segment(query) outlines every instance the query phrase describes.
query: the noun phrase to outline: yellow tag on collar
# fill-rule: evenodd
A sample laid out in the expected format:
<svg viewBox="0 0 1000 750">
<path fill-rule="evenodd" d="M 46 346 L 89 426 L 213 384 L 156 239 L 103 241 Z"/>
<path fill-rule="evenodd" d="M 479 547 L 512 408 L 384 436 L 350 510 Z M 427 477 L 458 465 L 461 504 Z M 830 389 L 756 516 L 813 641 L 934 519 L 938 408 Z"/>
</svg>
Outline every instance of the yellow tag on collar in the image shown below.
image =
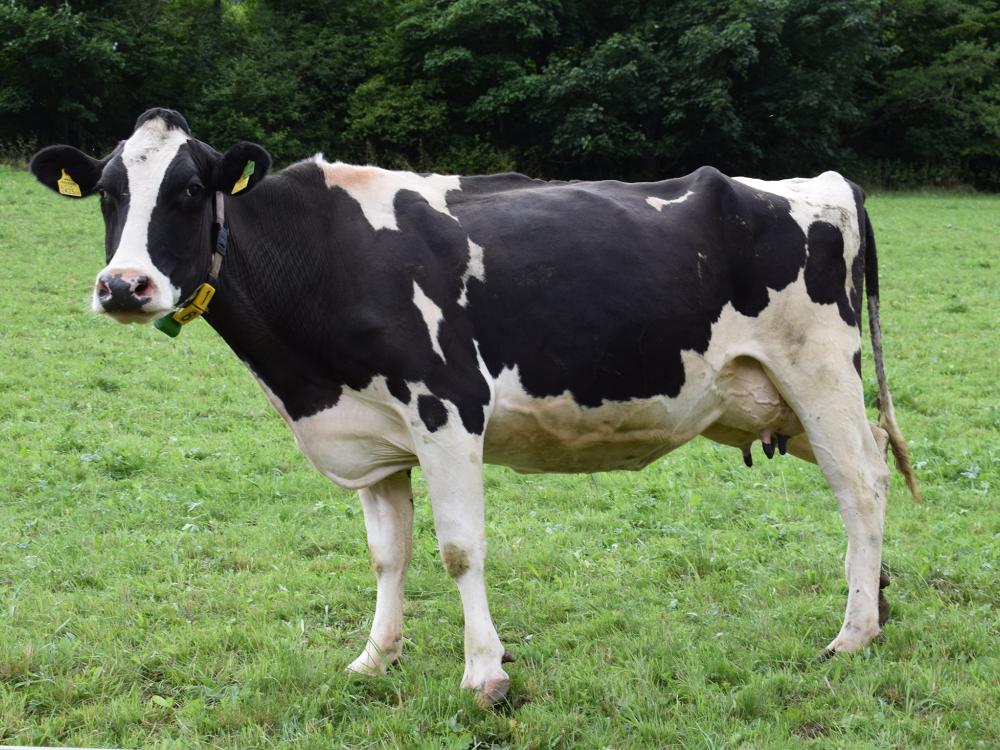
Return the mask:
<svg viewBox="0 0 1000 750">
<path fill-rule="evenodd" d="M 182 325 L 186 324 L 194 320 L 203 314 L 207 309 L 208 305 L 215 293 L 215 287 L 205 281 L 198 289 L 193 300 L 186 306 L 173 315 L 172 318 Z"/>
<path fill-rule="evenodd" d="M 172 338 L 177 337 L 182 329 L 182 326 L 198 318 L 204 313 L 216 290 L 212 285 L 206 282 L 197 289 L 193 300 L 187 306 L 173 314 L 169 314 L 154 321 L 154 326 L 159 330 Z"/>
<path fill-rule="evenodd" d="M 243 190 L 248 186 L 249 180 L 255 170 L 255 162 L 252 160 L 248 160 L 240 177 L 234 185 L 231 194 L 235 195 L 237 193 Z"/>
<path fill-rule="evenodd" d="M 65 169 L 61 169 L 61 176 L 57 182 L 58 190 L 61 194 L 73 197 L 82 197 L 82 192 L 80 186 L 66 173 Z"/>
</svg>

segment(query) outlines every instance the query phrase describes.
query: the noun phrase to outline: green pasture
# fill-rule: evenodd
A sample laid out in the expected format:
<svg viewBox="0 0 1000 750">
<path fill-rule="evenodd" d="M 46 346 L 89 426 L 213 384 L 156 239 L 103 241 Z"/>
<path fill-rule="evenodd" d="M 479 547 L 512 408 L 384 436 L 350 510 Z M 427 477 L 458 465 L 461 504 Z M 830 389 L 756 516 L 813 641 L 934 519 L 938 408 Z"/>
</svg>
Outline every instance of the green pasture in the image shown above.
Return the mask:
<svg viewBox="0 0 1000 750">
<path fill-rule="evenodd" d="M 821 663 L 814 657 L 839 630 L 846 596 L 842 565 L 846 539 L 833 496 L 816 468 L 786 456 L 744 467 L 739 453 L 699 439 L 641 473 L 525 477 L 495 466 L 487 470 L 490 599 L 500 636 L 515 655 L 509 704 L 484 712 L 462 690 L 462 624 L 459 597 L 437 556 L 429 503 L 418 471 L 414 558 L 409 579 L 404 662 L 383 679 L 350 678 L 343 670 L 364 645 L 375 603 L 359 502 L 315 473 L 246 371 L 205 323 L 192 324 L 174 341 L 151 328 L 123 327 L 89 313 L 90 286 L 103 261 L 103 228 L 95 202 L 62 200 L 19 171 L 0 170 L 0 743 L 144 748 L 791 748 L 997 748 L 1000 733 L 1000 197 L 950 194 L 874 195 L 868 200 L 879 242 L 883 327 L 890 384 L 926 498 L 916 505 L 894 473 L 887 518 L 885 557 L 894 579 L 887 593 L 894 612 L 880 639 L 862 653 Z M 866 352 L 865 382 L 873 395 L 873 368 Z"/>
</svg>

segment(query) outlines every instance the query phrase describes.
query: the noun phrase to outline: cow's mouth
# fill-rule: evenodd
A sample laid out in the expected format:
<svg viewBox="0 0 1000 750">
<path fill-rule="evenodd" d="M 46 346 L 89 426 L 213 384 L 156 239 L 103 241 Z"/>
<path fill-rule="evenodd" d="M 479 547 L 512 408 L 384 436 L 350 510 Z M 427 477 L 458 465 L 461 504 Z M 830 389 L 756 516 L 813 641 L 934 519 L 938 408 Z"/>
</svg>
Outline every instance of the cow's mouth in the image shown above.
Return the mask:
<svg viewBox="0 0 1000 750">
<path fill-rule="evenodd" d="M 152 322 L 163 315 L 170 310 L 145 311 L 139 310 L 133 310 L 131 311 L 105 311 L 104 313 L 116 321 L 123 324 L 132 323 L 144 324 Z"/>
</svg>

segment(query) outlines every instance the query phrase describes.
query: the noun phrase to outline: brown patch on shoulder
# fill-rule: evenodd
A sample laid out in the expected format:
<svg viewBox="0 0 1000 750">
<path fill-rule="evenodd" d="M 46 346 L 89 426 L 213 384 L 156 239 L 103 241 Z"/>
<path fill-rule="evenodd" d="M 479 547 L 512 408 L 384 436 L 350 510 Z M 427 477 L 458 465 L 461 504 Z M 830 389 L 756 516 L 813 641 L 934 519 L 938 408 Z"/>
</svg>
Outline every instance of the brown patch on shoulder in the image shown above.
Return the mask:
<svg viewBox="0 0 1000 750">
<path fill-rule="evenodd" d="M 316 162 L 323 172 L 327 187 L 339 186 L 347 190 L 356 190 L 364 188 L 381 173 L 377 167 L 351 165 L 338 162 L 334 163 Z"/>
<path fill-rule="evenodd" d="M 452 543 L 447 543 L 441 549 L 441 556 L 446 570 L 449 576 L 453 578 L 459 578 L 469 569 L 469 563 L 467 555 L 464 549 Z"/>
</svg>

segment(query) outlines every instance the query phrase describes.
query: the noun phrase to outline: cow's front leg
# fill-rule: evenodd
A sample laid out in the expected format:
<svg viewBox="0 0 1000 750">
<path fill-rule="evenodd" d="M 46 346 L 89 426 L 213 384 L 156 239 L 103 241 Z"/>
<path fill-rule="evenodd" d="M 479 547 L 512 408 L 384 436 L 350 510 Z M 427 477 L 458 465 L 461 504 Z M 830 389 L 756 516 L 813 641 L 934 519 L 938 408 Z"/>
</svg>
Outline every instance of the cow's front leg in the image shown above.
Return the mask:
<svg viewBox="0 0 1000 750">
<path fill-rule="evenodd" d="M 364 651 L 348 668 L 352 672 L 370 675 L 381 674 L 400 657 L 402 648 L 403 593 L 407 569 L 411 558 L 413 505 L 409 472 L 399 472 L 359 492 L 364 515 L 370 553 L 377 580 L 377 596 L 375 613 L 369 638 Z"/>
<path fill-rule="evenodd" d="M 509 687 L 509 678 L 501 665 L 506 655 L 490 615 L 484 579 L 484 568 L 487 546 L 485 535 L 481 440 L 476 445 L 466 444 L 459 449 L 445 452 L 434 450 L 421 457 L 421 465 L 426 477 L 434 518 L 440 554 L 445 568 L 459 589 L 464 615 L 465 670 L 461 686 L 473 690 L 481 707 L 488 707 L 504 699 Z"/>
</svg>

